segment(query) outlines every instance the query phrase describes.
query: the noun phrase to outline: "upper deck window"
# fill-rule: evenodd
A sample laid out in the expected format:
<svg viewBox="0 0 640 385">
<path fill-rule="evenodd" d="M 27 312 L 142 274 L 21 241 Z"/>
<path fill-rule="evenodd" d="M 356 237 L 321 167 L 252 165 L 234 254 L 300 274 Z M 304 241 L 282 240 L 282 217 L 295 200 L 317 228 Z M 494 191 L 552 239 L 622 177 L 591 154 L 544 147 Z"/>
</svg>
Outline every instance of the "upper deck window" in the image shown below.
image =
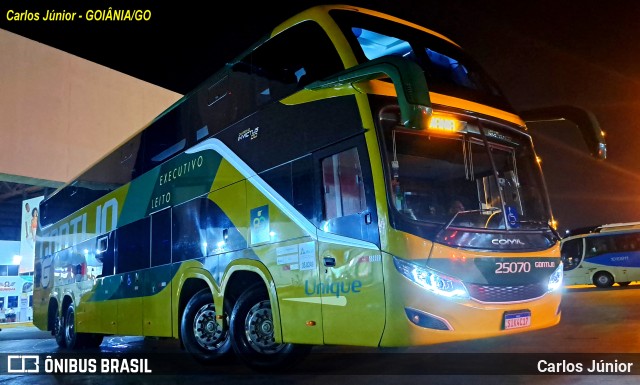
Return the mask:
<svg viewBox="0 0 640 385">
<path fill-rule="evenodd" d="M 331 14 L 342 29 L 360 63 L 386 56 L 395 56 L 404 57 L 414 61 L 423 68 L 429 90 L 435 92 L 487 105 L 509 112 L 514 111 L 495 83 L 475 61 L 456 45 L 440 37 L 400 23 L 358 12 L 342 10 L 332 10 Z"/>
<path fill-rule="evenodd" d="M 431 67 L 433 72 L 437 72 L 441 75 L 439 76 L 449 78 L 454 83 L 467 88 L 478 89 L 482 89 L 482 86 L 475 84 L 471 77 L 472 73 L 466 66 L 455 59 L 443 54 L 437 52 L 426 47 L 426 52 L 432 65 Z"/>
<path fill-rule="evenodd" d="M 400 56 L 404 57 L 412 55 L 413 53 L 411 46 L 407 41 L 403 40 L 360 28 L 352 28 L 353 33 L 357 38 L 364 53 L 368 60 L 372 60 L 384 56 Z"/>
</svg>

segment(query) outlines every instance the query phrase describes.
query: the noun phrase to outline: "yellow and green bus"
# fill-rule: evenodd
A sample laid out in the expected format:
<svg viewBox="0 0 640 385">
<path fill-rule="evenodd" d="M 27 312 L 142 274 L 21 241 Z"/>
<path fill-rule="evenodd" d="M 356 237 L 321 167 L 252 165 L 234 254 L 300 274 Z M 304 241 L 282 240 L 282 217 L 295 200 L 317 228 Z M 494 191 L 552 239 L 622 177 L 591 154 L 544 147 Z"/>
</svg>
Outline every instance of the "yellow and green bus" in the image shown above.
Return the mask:
<svg viewBox="0 0 640 385">
<path fill-rule="evenodd" d="M 38 237 L 34 299 L 34 323 L 43 330 L 50 330 L 61 347 L 99 346 L 105 334 L 174 337 L 198 360 L 208 362 L 233 352 L 253 368 L 271 368 L 302 358 L 313 345 L 344 345 L 378 347 L 412 346 L 505 335 L 553 326 L 560 321 L 562 270 L 560 247 L 541 170 L 525 121 L 515 113 L 495 83 L 455 42 L 427 28 L 378 12 L 353 6 L 316 6 L 288 19 L 125 142 L 42 202 Z M 604 158 L 606 147 L 598 125 L 586 117 L 580 126 L 593 155 Z M 555 109 L 527 112 L 528 121 L 557 118 Z M 589 114 L 569 110 L 579 120 Z"/>
</svg>

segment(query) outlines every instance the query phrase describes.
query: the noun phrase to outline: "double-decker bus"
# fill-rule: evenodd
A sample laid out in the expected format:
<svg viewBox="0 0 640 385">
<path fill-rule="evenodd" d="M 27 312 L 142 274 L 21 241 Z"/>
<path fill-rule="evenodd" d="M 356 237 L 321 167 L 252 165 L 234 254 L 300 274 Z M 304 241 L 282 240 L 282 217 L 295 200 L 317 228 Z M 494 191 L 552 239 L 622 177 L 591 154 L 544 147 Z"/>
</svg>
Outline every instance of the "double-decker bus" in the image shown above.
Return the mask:
<svg viewBox="0 0 640 385">
<path fill-rule="evenodd" d="M 607 288 L 616 283 L 620 286 L 628 286 L 631 282 L 640 280 L 640 223 L 635 221 L 630 223 L 621 223 L 599 226 L 593 232 L 566 237 L 561 242 L 561 256 L 564 268 L 564 280 L 566 285 L 594 285 L 600 288 Z"/>
<path fill-rule="evenodd" d="M 287 20 L 113 151 L 42 201 L 38 238 L 34 298 L 35 325 L 52 332 L 61 347 L 99 346 L 105 334 L 174 337 L 200 361 L 211 361 L 232 351 L 253 368 L 278 367 L 303 356 L 315 344 L 381 347 L 413 346 L 510 334 L 553 326 L 560 321 L 562 270 L 560 247 L 540 166 L 524 121 L 515 113 L 495 83 L 454 41 L 423 27 L 373 10 L 341 5 L 313 7 Z M 588 114 L 573 111 L 594 156 L 605 157 L 603 134 Z M 560 118 L 552 108 L 527 113 L 530 120 Z"/>
</svg>

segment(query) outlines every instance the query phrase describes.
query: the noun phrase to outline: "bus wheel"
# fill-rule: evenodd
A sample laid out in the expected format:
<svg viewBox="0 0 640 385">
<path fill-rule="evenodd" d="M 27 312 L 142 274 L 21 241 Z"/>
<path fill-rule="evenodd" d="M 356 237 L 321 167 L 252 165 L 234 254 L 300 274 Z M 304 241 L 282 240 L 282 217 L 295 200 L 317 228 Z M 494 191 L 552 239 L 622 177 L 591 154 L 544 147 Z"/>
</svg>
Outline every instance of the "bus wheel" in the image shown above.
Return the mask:
<svg viewBox="0 0 640 385">
<path fill-rule="evenodd" d="M 66 311 L 63 326 L 63 331 L 65 343 L 66 347 L 70 349 L 77 349 L 79 346 L 78 336 L 75 330 L 75 311 L 73 305 L 69 305 Z"/>
<path fill-rule="evenodd" d="M 103 336 L 99 334 L 85 333 L 78 333 L 75 328 L 75 311 L 74 306 L 70 303 L 65 313 L 64 321 L 62 325 L 62 331 L 64 343 L 67 348 L 73 350 L 88 347 L 98 347 L 102 342 Z"/>
<path fill-rule="evenodd" d="M 228 329 L 221 329 L 216 320 L 216 310 L 213 301 L 212 295 L 209 289 L 203 289 L 194 295 L 189 301 L 183 313 L 181 323 L 180 333 L 181 339 L 187 351 L 193 355 L 196 359 L 202 362 L 210 362 L 215 360 L 229 352 L 231 348 Z"/>
<path fill-rule="evenodd" d="M 630 285 L 631 282 L 629 281 L 625 282 L 618 282 L 618 285 L 623 287 L 626 286 Z"/>
<path fill-rule="evenodd" d="M 612 275 L 607 272 L 599 272 L 594 275 L 593 280 L 594 285 L 595 285 L 600 288 L 607 288 L 612 286 L 614 282 Z"/>
<path fill-rule="evenodd" d="M 59 316 L 56 309 L 56 314 L 53 323 L 53 328 L 52 333 L 55 338 L 56 342 L 60 348 L 65 348 L 66 344 L 64 330 L 65 330 L 64 325 L 63 318 Z"/>
<path fill-rule="evenodd" d="M 240 296 L 233 309 L 230 321 L 230 329 L 232 345 L 237 356 L 249 366 L 257 370 L 268 370 L 282 368 L 297 363 L 309 353 L 311 345 L 280 344 L 275 342 L 274 333 L 275 333 L 270 302 L 265 288 L 261 285 L 255 285 L 246 291 Z"/>
</svg>

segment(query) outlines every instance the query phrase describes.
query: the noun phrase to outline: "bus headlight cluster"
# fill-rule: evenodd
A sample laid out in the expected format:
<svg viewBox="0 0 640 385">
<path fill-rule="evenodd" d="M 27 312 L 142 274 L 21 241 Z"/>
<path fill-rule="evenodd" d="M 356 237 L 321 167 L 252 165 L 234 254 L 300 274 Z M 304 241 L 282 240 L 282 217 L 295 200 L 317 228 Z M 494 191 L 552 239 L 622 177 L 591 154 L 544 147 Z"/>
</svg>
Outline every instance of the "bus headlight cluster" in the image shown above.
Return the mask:
<svg viewBox="0 0 640 385">
<path fill-rule="evenodd" d="M 452 298 L 469 298 L 469 295 L 462 281 L 452 277 L 443 274 L 429 268 L 421 267 L 409 262 L 403 260 L 394 256 L 393 259 L 396 270 L 413 282 L 430 291 L 436 294 Z"/>
<path fill-rule="evenodd" d="M 563 263 L 561 262 L 560 261 L 559 265 L 552 274 L 549 279 L 548 286 L 548 291 L 554 291 L 561 287 L 563 282 Z"/>
</svg>

